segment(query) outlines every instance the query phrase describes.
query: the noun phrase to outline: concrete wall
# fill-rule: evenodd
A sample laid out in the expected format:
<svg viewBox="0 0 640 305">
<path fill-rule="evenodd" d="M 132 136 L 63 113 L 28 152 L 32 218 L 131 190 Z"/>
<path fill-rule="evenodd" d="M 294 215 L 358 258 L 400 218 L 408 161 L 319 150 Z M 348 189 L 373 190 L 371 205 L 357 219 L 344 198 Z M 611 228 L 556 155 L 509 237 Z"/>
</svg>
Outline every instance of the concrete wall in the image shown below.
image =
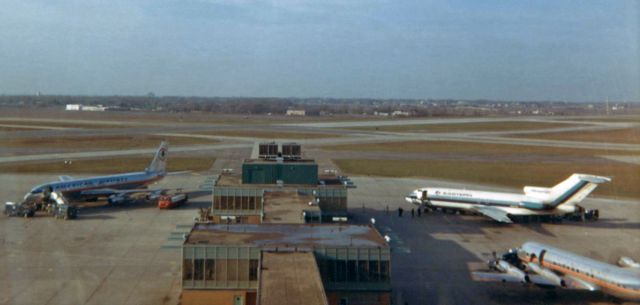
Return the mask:
<svg viewBox="0 0 640 305">
<path fill-rule="evenodd" d="M 235 305 L 236 298 L 240 298 L 243 305 L 256 305 L 256 292 L 251 290 L 183 290 L 181 305 Z"/>
<path fill-rule="evenodd" d="M 262 222 L 261 219 L 262 217 L 258 215 L 248 215 L 244 216 L 236 216 L 236 221 L 232 223 L 253 224 L 259 224 Z M 214 223 L 220 223 L 224 224 L 227 223 L 227 220 L 221 220 L 222 216 L 221 216 L 213 215 L 210 220 Z"/>
</svg>

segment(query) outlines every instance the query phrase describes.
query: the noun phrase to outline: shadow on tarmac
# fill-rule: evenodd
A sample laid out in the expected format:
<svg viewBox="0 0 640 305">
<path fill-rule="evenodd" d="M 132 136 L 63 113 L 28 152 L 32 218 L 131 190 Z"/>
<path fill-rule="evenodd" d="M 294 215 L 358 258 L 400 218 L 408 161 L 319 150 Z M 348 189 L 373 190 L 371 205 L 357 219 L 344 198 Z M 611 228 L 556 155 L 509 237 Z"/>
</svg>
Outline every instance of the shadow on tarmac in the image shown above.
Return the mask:
<svg viewBox="0 0 640 305">
<path fill-rule="evenodd" d="M 468 250 L 458 241 L 436 238 L 432 234 L 451 234 L 455 235 L 470 234 L 486 234 L 483 230 L 508 229 L 512 226 L 523 226 L 544 235 L 553 235 L 540 224 L 502 224 L 475 216 L 445 215 L 434 213 L 412 217 L 410 210 L 405 210 L 402 217 L 398 217 L 398 210 L 385 211 L 367 208 L 350 208 L 349 213 L 354 223 L 369 224 L 374 217 L 376 226 L 381 234 L 391 236 L 392 258 L 392 271 L 391 278 L 396 304 L 564 304 L 615 303 L 620 300 L 600 293 L 554 289 L 544 289 L 536 287 L 487 282 L 475 282 L 471 276 L 471 265 L 486 263 Z M 597 226 L 598 222 L 578 222 L 573 225 Z M 604 222 L 600 226 L 604 228 L 615 225 L 609 220 L 603 218 Z M 572 222 L 564 222 L 556 225 L 566 225 Z M 462 243 L 466 242 L 463 236 Z"/>
</svg>

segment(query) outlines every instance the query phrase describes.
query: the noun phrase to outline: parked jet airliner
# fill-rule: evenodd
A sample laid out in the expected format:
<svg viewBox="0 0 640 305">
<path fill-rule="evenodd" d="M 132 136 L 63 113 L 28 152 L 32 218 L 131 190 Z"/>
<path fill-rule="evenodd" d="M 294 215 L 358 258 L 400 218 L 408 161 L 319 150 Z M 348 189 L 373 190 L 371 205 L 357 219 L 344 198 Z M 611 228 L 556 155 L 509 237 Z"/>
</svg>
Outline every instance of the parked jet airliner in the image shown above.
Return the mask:
<svg viewBox="0 0 640 305">
<path fill-rule="evenodd" d="M 33 188 L 30 192 L 25 195 L 25 200 L 28 197 L 41 194 L 44 192 L 55 192 L 62 193 L 66 198 L 75 200 L 82 199 L 102 197 L 108 197 L 110 203 L 115 203 L 126 199 L 127 194 L 148 192 L 147 193 L 155 192 L 143 188 L 150 184 L 160 180 L 166 175 L 166 165 L 168 154 L 168 142 L 162 141 L 154 157 L 149 166 L 144 171 L 118 174 L 114 175 L 93 177 L 77 179 L 67 176 L 60 176 L 59 181 L 55 181 L 39 185 Z"/>
<path fill-rule="evenodd" d="M 512 223 L 512 218 L 534 216 L 578 216 L 591 219 L 598 219 L 598 210 L 587 211 L 577 204 L 586 198 L 600 183 L 609 182 L 611 178 L 582 174 L 573 174 L 567 179 L 551 188 L 524 186 L 524 194 L 518 194 L 476 191 L 459 189 L 431 188 L 422 188 L 414 191 L 404 198 L 410 203 L 431 208 L 439 208 L 447 210 L 462 210 L 482 214 L 499 222 Z"/>
<path fill-rule="evenodd" d="M 536 242 L 527 242 L 518 249 L 513 249 L 503 255 L 500 259 L 496 258 L 489 262 L 490 269 L 500 272 L 472 272 L 476 280 L 512 282 L 536 285 L 542 287 L 558 287 L 566 289 L 572 289 L 594 291 L 599 291 L 623 299 L 640 301 L 640 264 L 627 257 L 623 257 L 617 262 L 620 267 L 592 259 Z"/>
</svg>

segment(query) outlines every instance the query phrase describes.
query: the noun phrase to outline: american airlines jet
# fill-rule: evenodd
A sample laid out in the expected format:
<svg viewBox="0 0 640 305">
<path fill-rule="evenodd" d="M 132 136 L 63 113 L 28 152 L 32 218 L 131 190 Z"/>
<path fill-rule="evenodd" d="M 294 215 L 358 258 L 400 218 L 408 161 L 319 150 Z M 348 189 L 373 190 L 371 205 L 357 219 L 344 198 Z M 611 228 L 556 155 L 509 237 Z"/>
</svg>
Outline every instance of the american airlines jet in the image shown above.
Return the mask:
<svg viewBox="0 0 640 305">
<path fill-rule="evenodd" d="M 620 258 L 617 266 L 578 255 L 573 253 L 535 242 L 527 242 L 520 248 L 510 250 L 500 257 L 489 262 L 489 268 L 498 272 L 473 272 L 475 280 L 510 282 L 528 284 L 543 287 L 555 287 L 578 290 L 599 291 L 623 299 L 640 301 L 640 264 L 627 257 Z"/>
<path fill-rule="evenodd" d="M 555 217 L 574 216 L 591 219 L 598 219 L 598 210 L 586 210 L 577 204 L 588 196 L 600 183 L 609 182 L 611 178 L 582 174 L 573 174 L 567 179 L 551 188 L 524 186 L 524 194 L 476 191 L 459 189 L 433 188 L 422 188 L 414 191 L 405 197 L 406 201 L 413 204 L 430 208 L 439 208 L 445 210 L 459 210 L 482 214 L 499 222 L 512 223 L 514 219 L 533 216 L 551 216 Z"/>
<path fill-rule="evenodd" d="M 56 192 L 61 193 L 68 199 L 74 200 L 103 197 L 108 197 L 110 203 L 117 203 L 126 199 L 127 194 L 148 192 L 147 193 L 157 192 L 148 190 L 143 188 L 150 184 L 160 180 L 167 174 L 166 169 L 166 165 L 168 154 L 168 142 L 162 141 L 154 157 L 149 166 L 144 171 L 94 177 L 75 179 L 68 176 L 60 176 L 59 180 L 35 186 L 30 192 L 25 195 L 25 201 L 28 197 L 40 195 L 44 192 Z"/>
</svg>

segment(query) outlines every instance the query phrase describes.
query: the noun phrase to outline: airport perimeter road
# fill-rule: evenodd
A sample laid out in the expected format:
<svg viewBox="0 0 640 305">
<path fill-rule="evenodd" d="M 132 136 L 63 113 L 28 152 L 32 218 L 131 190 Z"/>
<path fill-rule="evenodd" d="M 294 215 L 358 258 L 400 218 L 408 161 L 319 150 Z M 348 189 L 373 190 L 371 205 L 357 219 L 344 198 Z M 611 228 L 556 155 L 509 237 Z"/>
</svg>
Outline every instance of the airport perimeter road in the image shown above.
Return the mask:
<svg viewBox="0 0 640 305">
<path fill-rule="evenodd" d="M 358 222 L 369 222 L 371 218 L 376 218 L 376 225 L 383 234 L 388 234 L 392 240 L 392 282 L 396 296 L 409 304 L 604 304 L 621 304 L 617 300 L 595 293 L 556 290 L 554 295 L 547 290 L 499 283 L 477 282 L 472 280 L 470 272 L 476 270 L 485 270 L 492 251 L 503 252 L 530 240 L 542 242 L 586 256 L 613 263 L 621 256 L 625 255 L 640 259 L 637 255 L 640 251 L 640 203 L 634 201 L 610 200 L 605 198 L 587 199 L 583 204 L 589 208 L 600 208 L 601 218 L 598 222 L 565 222 L 561 224 L 499 224 L 480 216 L 469 216 L 435 213 L 412 217 L 410 211 L 414 206 L 404 202 L 403 197 L 410 191 L 418 187 L 429 185 L 460 188 L 476 188 L 500 191 L 520 191 L 499 188 L 421 179 L 398 179 L 363 177 L 351 177 L 358 187 L 350 192 L 349 199 L 350 211 Z M 397 207 L 405 208 L 404 217 L 397 217 Z M 390 211 L 386 212 L 387 205 Z"/>
</svg>

